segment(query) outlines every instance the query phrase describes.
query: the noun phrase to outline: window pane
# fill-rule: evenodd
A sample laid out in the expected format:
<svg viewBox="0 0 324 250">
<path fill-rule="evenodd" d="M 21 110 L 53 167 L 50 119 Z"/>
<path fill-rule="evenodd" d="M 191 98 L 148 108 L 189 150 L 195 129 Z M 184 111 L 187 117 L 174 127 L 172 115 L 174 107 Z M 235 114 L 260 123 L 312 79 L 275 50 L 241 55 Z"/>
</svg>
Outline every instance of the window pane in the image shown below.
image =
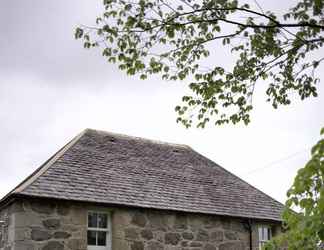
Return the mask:
<svg viewBox="0 0 324 250">
<path fill-rule="evenodd" d="M 107 233 L 102 231 L 101 231 L 96 232 L 98 233 L 98 246 L 106 246 L 106 239 Z"/>
<path fill-rule="evenodd" d="M 95 231 L 89 231 L 88 229 L 87 234 L 87 239 L 88 245 L 94 245 L 95 247 L 96 243 L 96 236 L 97 232 Z"/>
<path fill-rule="evenodd" d="M 262 227 L 260 227 L 258 228 L 259 234 L 259 241 L 262 241 L 263 240 L 262 236 L 263 238 L 263 232 Z"/>
<path fill-rule="evenodd" d="M 97 226 L 97 213 L 89 212 L 88 215 L 88 227 L 91 227 L 96 228 Z"/>
<path fill-rule="evenodd" d="M 101 228 L 107 228 L 107 214 L 105 214 L 101 213 L 103 214 L 98 214 L 98 227 Z"/>
<path fill-rule="evenodd" d="M 268 228 L 264 227 L 263 230 L 264 228 L 264 235 L 263 240 L 267 241 L 269 239 L 268 236 Z"/>
</svg>

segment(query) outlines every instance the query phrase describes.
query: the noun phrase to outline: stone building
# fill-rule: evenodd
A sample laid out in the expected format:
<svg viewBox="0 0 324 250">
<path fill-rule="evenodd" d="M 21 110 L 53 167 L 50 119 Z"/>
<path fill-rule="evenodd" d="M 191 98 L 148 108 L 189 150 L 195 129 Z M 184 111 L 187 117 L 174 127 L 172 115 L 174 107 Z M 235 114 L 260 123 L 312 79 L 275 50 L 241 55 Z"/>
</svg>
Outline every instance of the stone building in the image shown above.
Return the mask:
<svg viewBox="0 0 324 250">
<path fill-rule="evenodd" d="M 258 250 L 271 236 L 280 232 L 282 204 L 276 201 L 187 146 L 158 142 L 150 140 L 91 130 L 85 130 L 60 150 L 11 192 L 0 201 L 0 250 L 7 250 L 225 250 Z"/>
</svg>

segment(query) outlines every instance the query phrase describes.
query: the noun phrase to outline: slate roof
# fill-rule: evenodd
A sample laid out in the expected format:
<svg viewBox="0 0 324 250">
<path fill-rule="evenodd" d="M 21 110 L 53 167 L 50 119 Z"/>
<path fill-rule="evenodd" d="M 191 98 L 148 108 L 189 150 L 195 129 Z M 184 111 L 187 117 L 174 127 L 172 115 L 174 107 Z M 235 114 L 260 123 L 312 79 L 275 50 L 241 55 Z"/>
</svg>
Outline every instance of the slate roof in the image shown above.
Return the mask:
<svg viewBox="0 0 324 250">
<path fill-rule="evenodd" d="M 26 196 L 54 198 L 59 199 L 141 207 L 182 211 L 250 218 L 265 219 L 276 221 L 281 221 L 280 215 L 283 208 L 283 205 L 224 169 L 218 165 L 195 151 L 188 146 L 158 142 L 140 138 L 87 129 L 64 147 L 7 196 L 18 194 Z"/>
</svg>

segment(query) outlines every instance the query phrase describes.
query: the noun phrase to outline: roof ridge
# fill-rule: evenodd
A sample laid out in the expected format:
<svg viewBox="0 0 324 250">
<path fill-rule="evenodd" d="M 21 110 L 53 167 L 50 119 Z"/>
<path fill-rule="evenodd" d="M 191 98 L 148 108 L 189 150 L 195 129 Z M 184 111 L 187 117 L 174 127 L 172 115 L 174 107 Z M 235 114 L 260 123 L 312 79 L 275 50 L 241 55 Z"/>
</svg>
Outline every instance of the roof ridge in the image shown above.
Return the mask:
<svg viewBox="0 0 324 250">
<path fill-rule="evenodd" d="M 84 130 L 86 131 L 95 132 L 113 136 L 118 136 L 120 137 L 138 140 L 150 142 L 152 143 L 166 145 L 190 149 L 192 148 L 188 145 L 179 143 L 175 143 L 167 142 L 155 139 L 151 139 L 138 136 L 132 136 L 120 133 L 104 131 L 105 130 L 92 129 L 88 128 Z"/>
<path fill-rule="evenodd" d="M 0 202 L 4 200 L 10 196 L 10 195 L 21 192 L 24 190 L 35 181 L 53 165 L 61 156 L 79 140 L 86 132 L 86 130 L 84 130 L 76 136 L 60 149 L 31 174 L 20 183 L 11 191 L 0 200 Z"/>
</svg>

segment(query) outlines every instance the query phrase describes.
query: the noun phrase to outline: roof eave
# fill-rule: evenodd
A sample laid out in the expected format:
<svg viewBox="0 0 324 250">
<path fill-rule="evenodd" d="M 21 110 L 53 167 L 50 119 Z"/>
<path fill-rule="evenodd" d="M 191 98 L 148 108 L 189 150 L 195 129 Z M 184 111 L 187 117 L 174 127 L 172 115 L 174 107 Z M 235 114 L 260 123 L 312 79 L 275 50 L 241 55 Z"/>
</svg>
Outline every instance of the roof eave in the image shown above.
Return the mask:
<svg viewBox="0 0 324 250">
<path fill-rule="evenodd" d="M 36 199 L 50 200 L 66 202 L 72 202 L 92 205 L 97 206 L 103 206 L 128 208 L 147 209 L 157 210 L 164 211 L 177 212 L 207 215 L 211 215 L 231 218 L 244 219 L 244 220 L 249 219 L 260 221 L 266 221 L 276 223 L 282 223 L 283 221 L 282 219 L 267 217 L 246 216 L 244 215 L 235 215 L 216 213 L 211 213 L 200 211 L 185 210 L 177 209 L 170 209 L 147 206 L 133 205 L 118 203 L 109 203 L 105 202 L 89 201 L 73 199 L 67 199 L 52 197 L 47 197 L 34 195 L 15 193 L 5 199 L 0 201 L 0 209 L 10 204 L 17 199 L 27 198 Z"/>
</svg>

